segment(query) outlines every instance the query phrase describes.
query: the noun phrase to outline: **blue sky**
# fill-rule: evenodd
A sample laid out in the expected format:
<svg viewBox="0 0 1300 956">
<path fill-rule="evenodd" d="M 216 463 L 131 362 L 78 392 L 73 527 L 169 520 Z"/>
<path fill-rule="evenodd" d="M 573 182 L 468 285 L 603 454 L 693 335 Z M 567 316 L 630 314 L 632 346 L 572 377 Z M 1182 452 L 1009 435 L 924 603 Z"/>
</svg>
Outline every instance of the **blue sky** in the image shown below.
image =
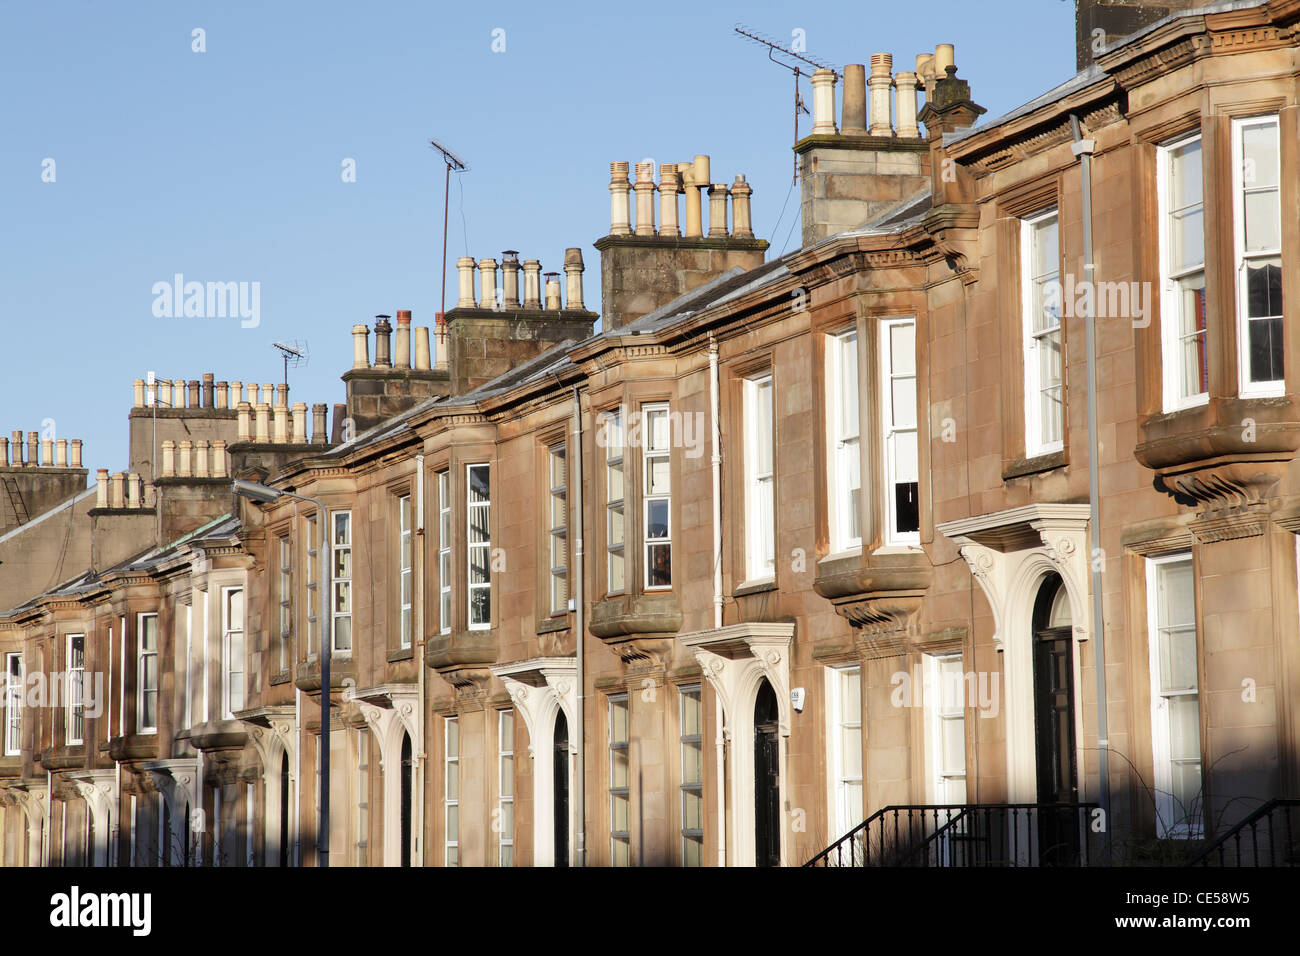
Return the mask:
<svg viewBox="0 0 1300 956">
<path fill-rule="evenodd" d="M 731 32 L 738 22 L 784 43 L 803 29 L 809 55 L 838 67 L 892 51 L 896 69 L 910 69 L 915 55 L 952 41 L 960 74 L 992 117 L 1024 102 L 1073 74 L 1073 4 L 1056 0 L 778 3 L 495 3 L 7 2 L 0 6 L 0 310 L 6 340 L 0 352 L 0 435 L 54 419 L 57 437 L 85 439 L 87 467 L 124 468 L 132 380 L 153 369 L 163 378 L 280 381 L 281 369 L 273 340 L 306 339 L 311 362 L 289 374 L 294 400 L 335 403 L 344 397 L 339 375 L 351 364 L 350 326 L 407 307 L 427 326 L 439 308 L 443 167 L 427 141 L 436 137 L 460 152 L 472 169 L 453 178 L 448 248 L 450 304 L 454 304 L 456 256 L 495 257 L 509 247 L 558 271 L 566 246 L 584 248 L 588 305 L 599 302 L 599 255 L 590 245 L 608 231 L 608 163 L 615 159 L 677 161 L 709 153 L 715 182 L 743 172 L 752 186 L 755 233 L 785 249 L 797 195 L 773 235 L 791 181 L 792 81 L 763 51 Z M 237 318 L 155 318 L 152 287 L 180 272 L 190 281 L 260 282 L 260 325 L 244 329 Z M 341 181 L 345 159 L 355 160 L 356 182 Z M 194 29 L 203 29 L 206 52 L 192 51 Z M 503 52 L 491 49 L 497 28 L 505 31 Z M 41 179 L 52 158 L 54 182 Z"/>
</svg>

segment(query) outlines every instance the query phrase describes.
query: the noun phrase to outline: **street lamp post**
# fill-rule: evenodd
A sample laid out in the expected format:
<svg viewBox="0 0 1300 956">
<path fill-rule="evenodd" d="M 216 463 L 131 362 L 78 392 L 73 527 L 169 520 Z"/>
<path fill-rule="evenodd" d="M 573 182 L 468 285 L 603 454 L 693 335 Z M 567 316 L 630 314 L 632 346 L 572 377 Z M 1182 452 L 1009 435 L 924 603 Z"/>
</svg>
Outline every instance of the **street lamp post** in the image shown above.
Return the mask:
<svg viewBox="0 0 1300 956">
<path fill-rule="evenodd" d="M 320 696 L 320 744 L 318 757 L 321 777 L 320 796 L 320 821 L 318 827 L 318 867 L 328 867 L 329 853 L 330 783 L 330 662 L 332 649 L 331 636 L 331 568 L 330 557 L 327 553 L 328 532 L 327 511 L 323 503 L 317 499 L 281 490 L 262 484 L 241 479 L 233 479 L 232 490 L 237 495 L 259 503 L 272 503 L 285 496 L 315 504 L 319 514 L 320 536 L 318 555 L 321 594 L 318 605 L 321 621 L 321 640 L 319 649 L 321 681 Z"/>
</svg>

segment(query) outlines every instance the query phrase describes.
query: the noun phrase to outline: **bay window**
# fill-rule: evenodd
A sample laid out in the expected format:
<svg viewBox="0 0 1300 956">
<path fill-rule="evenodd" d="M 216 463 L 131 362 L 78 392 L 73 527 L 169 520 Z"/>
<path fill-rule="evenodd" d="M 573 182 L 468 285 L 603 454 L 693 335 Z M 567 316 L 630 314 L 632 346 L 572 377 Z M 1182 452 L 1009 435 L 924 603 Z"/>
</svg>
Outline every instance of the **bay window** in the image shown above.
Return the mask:
<svg viewBox="0 0 1300 956">
<path fill-rule="evenodd" d="M 549 554 L 550 614 L 564 614 L 568 608 L 567 541 L 567 478 L 565 445 L 561 443 L 551 447 L 548 454 L 549 470 Z"/>
<path fill-rule="evenodd" d="M 319 579 L 320 543 L 317 518 L 313 515 L 307 518 L 306 523 L 307 546 L 306 551 L 307 556 L 305 580 L 305 587 L 307 595 L 307 613 L 308 635 L 306 653 L 307 659 L 314 659 L 318 653 L 320 642 L 320 606 Z"/>
<path fill-rule="evenodd" d="M 279 621 L 280 643 L 279 665 L 281 671 L 288 670 L 290 659 L 290 645 L 292 630 L 292 547 L 290 537 L 286 535 L 279 538 Z"/>
<path fill-rule="evenodd" d="M 84 688 L 85 666 L 85 634 L 68 634 L 66 640 L 66 677 L 67 707 L 65 737 L 67 745 L 81 744 L 84 740 Z"/>
<path fill-rule="evenodd" d="M 468 603 L 469 627 L 473 629 L 486 629 L 490 627 L 491 568 L 490 509 L 490 467 L 486 464 L 467 465 L 467 490 L 468 496 L 467 519 L 468 561 L 469 576 Z"/>
<path fill-rule="evenodd" d="M 642 431 L 644 442 L 643 526 L 645 558 L 645 585 L 647 590 L 668 588 L 672 585 L 671 504 L 671 423 L 667 404 L 649 404 L 642 407 Z"/>
<path fill-rule="evenodd" d="M 1234 189 L 1234 233 L 1238 310 L 1239 393 L 1244 397 L 1274 396 L 1283 394 L 1284 378 L 1280 189 L 1280 144 L 1278 116 L 1233 120 L 1232 133 Z"/>
<path fill-rule="evenodd" d="M 1160 210 L 1160 243 L 1164 409 L 1169 411 L 1202 403 L 1208 399 L 1207 326 L 1205 260 L 1204 196 L 1201 135 L 1197 133 L 1159 148 L 1158 187 Z"/>
<path fill-rule="evenodd" d="M 244 595 L 243 589 L 238 587 L 222 588 L 222 594 L 223 716 L 227 719 L 233 719 L 235 713 L 244 708 L 245 690 Z"/>
<path fill-rule="evenodd" d="M 1024 343 L 1024 379 L 1027 458 L 1063 450 L 1064 391 L 1062 353 L 1059 217 L 1056 208 L 1021 221 L 1021 258 Z"/>
<path fill-rule="evenodd" d="M 438 546 L 439 604 L 439 631 L 444 634 L 451 632 L 452 600 L 451 530 L 452 526 L 452 513 L 449 483 L 449 472 L 445 470 L 437 473 L 437 485 L 439 516 Z"/>
<path fill-rule="evenodd" d="M 399 523 L 399 646 L 404 649 L 412 646 L 413 545 L 411 500 L 409 495 L 402 495 L 398 501 Z"/>
<path fill-rule="evenodd" d="M 860 505 L 861 471 L 859 452 L 858 362 L 858 340 L 855 328 L 829 338 L 827 345 L 826 398 L 828 413 L 829 449 L 828 459 L 830 470 L 828 478 L 829 528 L 832 553 L 846 551 L 861 547 Z"/>
<path fill-rule="evenodd" d="M 746 579 L 752 581 L 774 578 L 775 558 L 773 387 L 771 374 L 766 374 L 744 381 L 745 474 Z"/>
<path fill-rule="evenodd" d="M 352 516 L 350 511 L 332 512 L 333 533 L 332 538 L 332 586 L 331 654 L 350 654 L 352 649 L 352 579 L 353 575 L 352 552 Z"/>
<path fill-rule="evenodd" d="M 159 683 L 158 652 L 158 622 L 156 613 L 142 613 L 137 616 L 138 649 L 137 654 L 137 706 L 136 725 L 137 733 L 145 734 L 157 732 L 157 707 Z"/>
<path fill-rule="evenodd" d="M 624 449 L 621 410 L 615 409 L 605 414 L 602 419 L 600 432 L 605 450 L 607 593 L 622 593 L 625 588 L 625 532 L 624 509 Z"/>
<path fill-rule="evenodd" d="M 880 327 L 879 349 L 881 361 L 882 456 L 885 474 L 886 545 L 919 545 L 919 456 L 917 428 L 916 325 L 914 318 L 883 320 Z"/>
<path fill-rule="evenodd" d="M 5 713 L 5 737 L 4 752 L 6 756 L 21 754 L 21 736 L 24 678 L 22 658 L 21 653 L 8 653 L 5 662 L 5 691 L 4 695 Z"/>
</svg>

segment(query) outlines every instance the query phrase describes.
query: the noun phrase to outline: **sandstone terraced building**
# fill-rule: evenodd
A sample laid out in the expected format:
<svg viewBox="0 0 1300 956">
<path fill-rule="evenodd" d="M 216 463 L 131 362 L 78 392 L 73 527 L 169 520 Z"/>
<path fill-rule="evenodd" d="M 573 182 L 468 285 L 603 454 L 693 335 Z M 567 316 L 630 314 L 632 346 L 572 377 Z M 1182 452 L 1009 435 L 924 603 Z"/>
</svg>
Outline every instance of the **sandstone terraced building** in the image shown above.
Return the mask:
<svg viewBox="0 0 1300 956">
<path fill-rule="evenodd" d="M 460 259 L 458 300 L 431 342 L 406 313 L 356 327 L 342 406 L 291 404 L 286 389 L 216 380 L 135 384 L 129 469 L 85 487 L 79 456 L 15 439 L 4 466 L 0 647 L 7 674 L 0 767 L 0 859 L 6 865 L 315 865 L 322 786 L 329 782 L 330 865 L 796 865 L 811 861 L 950 864 L 1184 860 L 1210 848 L 1214 862 L 1294 862 L 1287 831 L 1300 795 L 1299 416 L 1300 195 L 1297 190 L 1300 0 L 1139 11 L 1093 46 L 1090 24 L 1152 4 L 1081 4 L 1081 73 L 1000 119 L 984 120 L 946 45 L 899 72 L 888 55 L 814 77 L 814 128 L 800 143 L 802 247 L 773 260 L 751 227 L 749 183 L 713 174 L 707 157 L 659 167 L 611 163 L 611 232 L 600 240 L 601 314 L 584 306 L 582 250 L 565 251 L 562 277 L 533 260 Z M 322 501 L 327 516 L 297 497 L 260 505 L 230 494 L 232 476 Z M 1095 318 L 1097 458 L 1090 463 L 1087 318 Z M 330 695 L 330 773 L 321 774 L 320 694 Z M 1100 488 L 1099 547 L 1090 542 L 1089 464 Z M 1273 856 L 1237 854 L 1232 840 L 1245 832 Z"/>
</svg>

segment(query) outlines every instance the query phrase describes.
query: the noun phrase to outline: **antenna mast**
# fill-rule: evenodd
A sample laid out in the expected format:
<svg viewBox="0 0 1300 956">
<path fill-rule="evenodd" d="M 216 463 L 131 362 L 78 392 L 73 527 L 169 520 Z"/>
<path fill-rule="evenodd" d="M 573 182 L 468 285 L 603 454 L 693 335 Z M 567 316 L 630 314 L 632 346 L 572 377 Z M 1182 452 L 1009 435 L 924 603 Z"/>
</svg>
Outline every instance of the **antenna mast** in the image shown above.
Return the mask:
<svg viewBox="0 0 1300 956">
<path fill-rule="evenodd" d="M 440 153 L 446 166 L 444 205 L 444 230 L 442 260 L 442 273 L 440 307 L 436 317 L 439 354 L 445 344 L 445 318 L 446 253 L 447 245 L 450 173 L 455 169 L 458 173 L 465 171 L 469 168 L 455 153 L 435 140 L 430 140 L 431 147 Z"/>
<path fill-rule="evenodd" d="M 291 342 L 273 342 L 273 347 L 281 352 L 284 363 L 284 386 L 288 387 L 287 374 L 289 367 L 296 368 L 306 363 L 309 357 L 306 340 L 295 340 Z"/>
<path fill-rule="evenodd" d="M 741 25 L 736 25 L 733 29 L 738 34 L 767 48 L 769 60 L 791 71 L 794 82 L 794 140 L 797 144 L 799 137 L 798 127 L 800 113 L 810 113 L 805 105 L 799 90 L 799 77 L 805 75 L 798 64 L 783 62 L 776 57 L 777 54 L 790 58 L 820 69 L 829 69 L 838 78 L 842 78 L 841 74 L 825 64 L 788 49 L 768 38 Z M 798 183 L 798 155 L 793 158 L 793 182 Z"/>
</svg>

